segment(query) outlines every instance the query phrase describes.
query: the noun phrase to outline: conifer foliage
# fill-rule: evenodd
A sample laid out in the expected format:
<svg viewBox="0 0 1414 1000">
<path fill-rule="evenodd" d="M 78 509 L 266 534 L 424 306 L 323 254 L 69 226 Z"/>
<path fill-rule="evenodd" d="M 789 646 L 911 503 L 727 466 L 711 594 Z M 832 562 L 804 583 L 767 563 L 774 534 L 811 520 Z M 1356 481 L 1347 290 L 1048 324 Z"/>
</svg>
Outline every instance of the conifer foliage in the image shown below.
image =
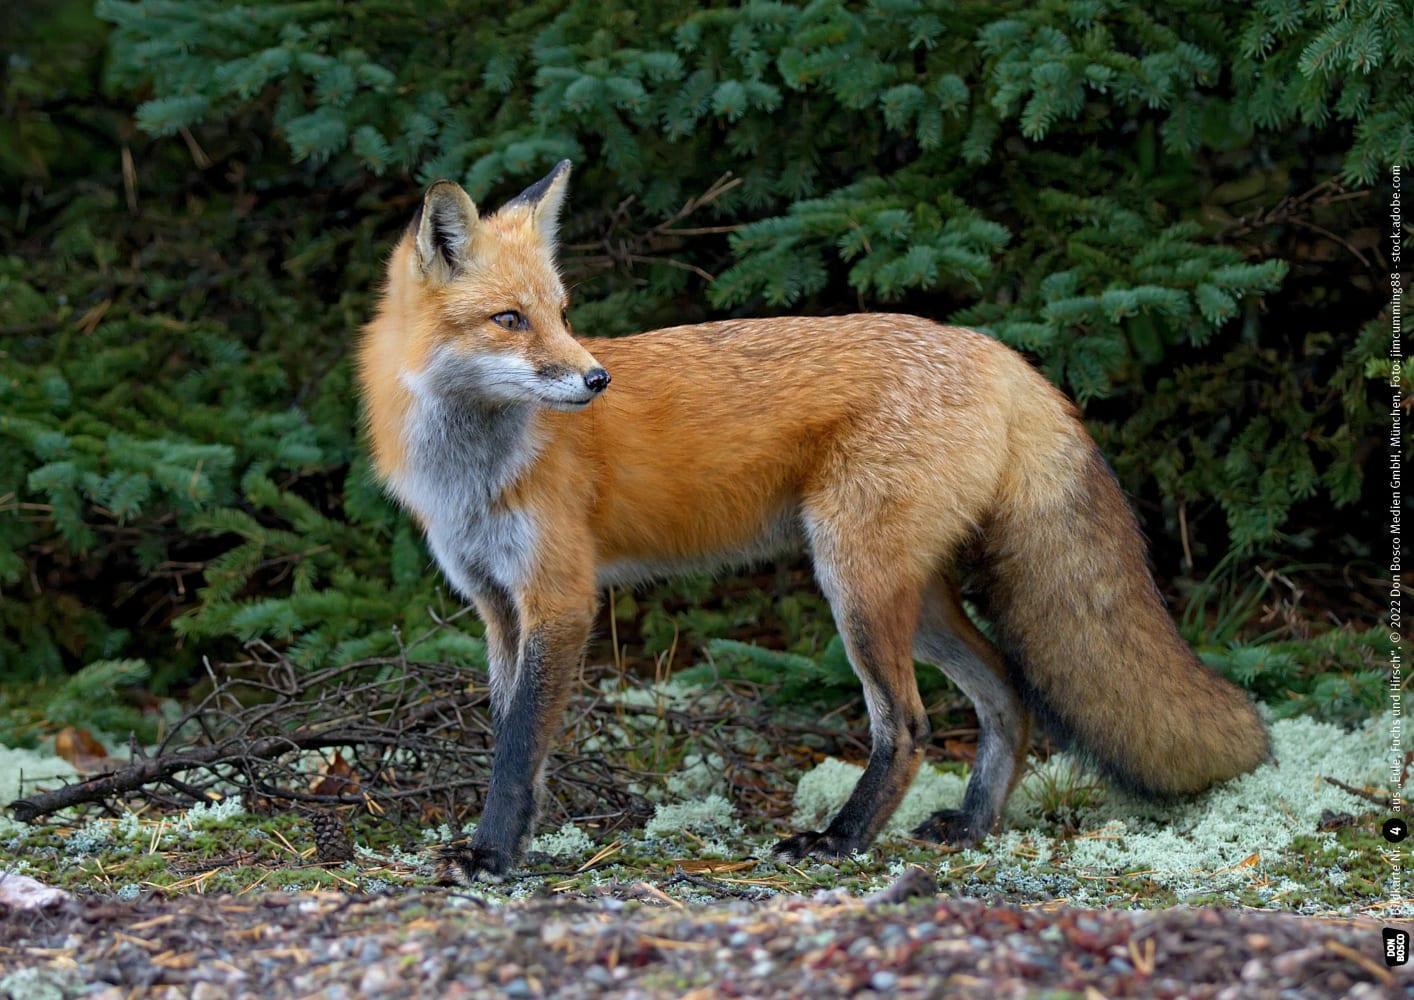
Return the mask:
<svg viewBox="0 0 1414 1000">
<path fill-rule="evenodd" d="M 15 120 L 0 127 L 0 180 L 8 196 L 0 261 L 0 671 L 40 675 L 122 657 L 147 656 L 160 676 L 177 676 L 206 648 L 255 640 L 291 647 L 301 663 L 388 653 L 458 608 L 439 588 L 414 529 L 370 485 L 347 363 L 385 252 L 427 181 L 454 177 L 479 201 L 506 198 L 564 156 L 577 163 L 565 251 L 580 332 L 608 335 L 709 316 L 900 309 L 983 328 L 1026 353 L 1077 400 L 1158 538 L 1192 531 L 1189 573 L 1238 572 L 1259 560 L 1337 562 L 1362 551 L 1328 516 L 1359 501 L 1377 415 L 1371 388 L 1383 371 L 1374 227 L 1389 163 L 1407 162 L 1414 144 L 1414 21 L 1396 0 L 1123 3 L 1118 0 L 911 0 L 752 2 L 709 8 L 674 0 L 571 0 L 567 2 L 105 0 L 28 5 L 3 84 Z M 475 626 L 465 617 L 411 654 L 480 656 Z"/>
</svg>

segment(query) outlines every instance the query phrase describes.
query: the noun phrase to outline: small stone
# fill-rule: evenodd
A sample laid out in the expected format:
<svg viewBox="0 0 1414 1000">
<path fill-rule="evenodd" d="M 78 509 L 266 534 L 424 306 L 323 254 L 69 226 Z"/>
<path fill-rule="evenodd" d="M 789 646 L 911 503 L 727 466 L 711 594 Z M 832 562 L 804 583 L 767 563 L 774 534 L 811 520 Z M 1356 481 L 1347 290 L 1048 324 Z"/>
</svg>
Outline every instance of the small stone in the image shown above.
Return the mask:
<svg viewBox="0 0 1414 1000">
<path fill-rule="evenodd" d="M 364 995 L 374 995 L 386 989 L 391 983 L 393 978 L 385 968 L 379 964 L 368 966 L 359 981 L 359 992 Z"/>
<path fill-rule="evenodd" d="M 1252 958 L 1245 962 L 1240 973 L 1241 979 L 1245 982 L 1254 982 L 1266 978 L 1267 974 L 1263 963 L 1260 959 Z"/>
<path fill-rule="evenodd" d="M 874 973 L 870 980 L 870 984 L 873 989 L 881 993 L 885 993 L 892 990 L 897 984 L 898 978 L 897 974 L 891 971 L 885 970 L 881 970 Z"/>
<path fill-rule="evenodd" d="M 28 876 L 16 873 L 6 873 L 6 877 L 0 881 L 0 908 L 24 912 L 55 908 L 74 898 L 71 894 L 63 890 L 48 886 Z"/>
<path fill-rule="evenodd" d="M 569 936 L 570 928 L 566 922 L 558 920 L 552 920 L 543 925 L 540 930 L 541 941 L 545 944 L 553 946 L 565 940 Z"/>
<path fill-rule="evenodd" d="M 1273 971 L 1279 976 L 1284 978 L 1297 974 L 1308 964 L 1325 955 L 1325 946 L 1317 945 L 1286 952 L 1274 958 L 1271 964 Z"/>
<path fill-rule="evenodd" d="M 875 948 L 875 944 L 873 940 L 866 936 L 861 936 L 851 943 L 846 952 L 853 957 L 858 957 Z"/>
</svg>

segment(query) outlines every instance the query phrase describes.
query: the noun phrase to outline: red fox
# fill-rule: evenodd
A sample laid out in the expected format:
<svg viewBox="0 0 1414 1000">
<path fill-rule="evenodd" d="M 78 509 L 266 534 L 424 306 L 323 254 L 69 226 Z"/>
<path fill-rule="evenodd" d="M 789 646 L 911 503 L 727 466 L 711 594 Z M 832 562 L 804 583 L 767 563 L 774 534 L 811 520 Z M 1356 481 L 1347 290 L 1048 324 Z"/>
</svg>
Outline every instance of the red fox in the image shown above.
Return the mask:
<svg viewBox="0 0 1414 1000">
<path fill-rule="evenodd" d="M 458 184 L 434 183 L 389 261 L 383 297 L 359 347 L 359 374 L 377 473 L 421 524 L 434 557 L 455 591 L 474 603 L 486 628 L 496 742 L 483 815 L 468 846 L 448 849 L 442 863 L 450 880 L 496 879 L 519 861 L 532 830 L 547 757 L 605 584 L 761 559 L 798 545 L 807 549 L 868 705 L 873 750 L 858 785 L 827 829 L 788 836 L 775 849 L 787 857 L 847 855 L 868 846 L 907 791 L 929 742 L 929 722 L 915 682 L 915 658 L 940 667 L 974 701 L 981 745 L 960 809 L 939 810 L 916 831 L 920 838 L 971 845 L 991 831 L 1022 767 L 1032 717 L 1124 787 L 1159 796 L 1187 795 L 1254 768 L 1269 756 L 1266 728 L 1245 694 L 1201 665 L 1179 636 L 1150 575 L 1140 532 L 1112 473 L 1069 402 L 1014 351 L 981 333 L 904 315 L 728 320 L 611 339 L 579 339 L 570 330 L 556 258 L 557 225 L 571 170 L 568 160 L 493 214 L 482 216 Z M 994 626 L 995 642 L 983 636 L 962 607 L 963 584 Z"/>
</svg>

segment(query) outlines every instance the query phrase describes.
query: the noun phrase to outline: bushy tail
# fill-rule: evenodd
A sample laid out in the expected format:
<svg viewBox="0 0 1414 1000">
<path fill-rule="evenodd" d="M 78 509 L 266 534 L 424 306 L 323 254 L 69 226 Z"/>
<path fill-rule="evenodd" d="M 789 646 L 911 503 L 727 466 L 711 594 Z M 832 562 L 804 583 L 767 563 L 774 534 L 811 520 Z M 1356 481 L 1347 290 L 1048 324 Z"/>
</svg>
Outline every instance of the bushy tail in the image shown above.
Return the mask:
<svg viewBox="0 0 1414 1000">
<path fill-rule="evenodd" d="M 1254 768 L 1270 756 L 1267 730 L 1244 692 L 1203 666 L 1179 635 L 1152 580 L 1141 533 L 1111 470 L 1078 421 L 1063 413 L 1058 421 L 1042 420 L 1013 435 L 1012 476 L 986 537 L 988 603 L 1016 681 L 1036 718 L 1059 740 L 1088 758 L 1117 784 L 1156 797 L 1189 794 Z"/>
</svg>

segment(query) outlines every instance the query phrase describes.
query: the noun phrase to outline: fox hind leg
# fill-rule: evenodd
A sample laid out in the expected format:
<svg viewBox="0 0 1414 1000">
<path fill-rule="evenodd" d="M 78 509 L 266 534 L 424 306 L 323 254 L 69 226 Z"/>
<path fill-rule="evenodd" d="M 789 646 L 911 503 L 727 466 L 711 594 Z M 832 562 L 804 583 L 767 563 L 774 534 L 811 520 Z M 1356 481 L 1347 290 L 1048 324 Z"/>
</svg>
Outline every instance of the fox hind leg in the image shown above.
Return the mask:
<svg viewBox="0 0 1414 1000">
<path fill-rule="evenodd" d="M 928 739 L 929 725 L 916 684 L 911 647 L 920 607 L 921 586 L 884 580 L 890 570 L 902 564 L 873 554 L 847 550 L 817 530 L 811 534 L 817 573 L 830 604 L 850 661 L 862 683 L 871 723 L 871 754 L 864 772 L 847 801 L 825 830 L 798 833 L 777 843 L 774 853 L 795 859 L 810 855 L 844 857 L 867 846 L 892 814 L 916 775 Z"/>
<path fill-rule="evenodd" d="M 973 702 L 979 719 L 980 733 L 978 752 L 960 809 L 944 809 L 933 814 L 914 833 L 920 839 L 971 846 L 991 832 L 1020 773 L 1028 747 L 1030 719 L 1019 694 L 1008 677 L 1005 661 L 999 650 L 983 636 L 965 613 L 956 585 L 951 580 L 936 579 L 926 590 L 915 645 L 916 657 L 940 668 Z"/>
</svg>

